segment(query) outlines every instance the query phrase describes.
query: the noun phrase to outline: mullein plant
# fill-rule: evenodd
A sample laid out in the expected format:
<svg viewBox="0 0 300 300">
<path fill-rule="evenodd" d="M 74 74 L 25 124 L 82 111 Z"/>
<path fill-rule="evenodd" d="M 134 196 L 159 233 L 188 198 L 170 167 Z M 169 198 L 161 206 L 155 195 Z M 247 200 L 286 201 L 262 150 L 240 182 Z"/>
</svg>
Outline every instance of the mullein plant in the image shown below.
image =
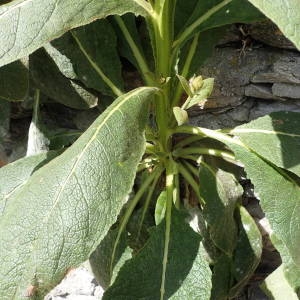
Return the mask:
<svg viewBox="0 0 300 300">
<path fill-rule="evenodd" d="M 87 109 L 106 102 L 112 102 L 84 133 L 71 135 L 79 138 L 70 146 L 58 151 L 30 151 L 27 156 L 0 169 L 0 259 L 2 263 L 0 273 L 0 299 L 40 299 L 63 278 L 69 270 L 88 260 L 98 280 L 105 289 L 103 299 L 121 300 L 148 299 L 231 299 L 238 295 L 252 276 L 261 259 L 262 238 L 254 220 L 242 205 L 241 199 L 243 192 L 238 180 L 242 174 L 250 179 L 272 229 L 271 240 L 281 255 L 282 263 L 263 283 L 266 293 L 275 299 L 297 299 L 300 283 L 300 223 L 298 211 L 300 206 L 299 175 L 300 124 L 299 113 L 291 112 L 274 113 L 233 129 L 212 130 L 189 125 L 188 110 L 194 106 L 204 107 L 213 89 L 214 79 L 201 76 L 197 71 L 224 32 L 227 24 L 257 21 L 269 16 L 296 46 L 300 48 L 299 9 L 297 1 L 229 0 L 176 0 L 108 0 L 48 1 L 46 6 L 42 0 L 14 0 L 0 5 L 0 101 L 22 101 L 36 88 L 34 121 L 37 120 L 39 92 L 66 106 L 76 109 Z M 121 72 L 123 61 L 129 62 L 139 73 L 144 86 L 126 92 Z"/>
</svg>

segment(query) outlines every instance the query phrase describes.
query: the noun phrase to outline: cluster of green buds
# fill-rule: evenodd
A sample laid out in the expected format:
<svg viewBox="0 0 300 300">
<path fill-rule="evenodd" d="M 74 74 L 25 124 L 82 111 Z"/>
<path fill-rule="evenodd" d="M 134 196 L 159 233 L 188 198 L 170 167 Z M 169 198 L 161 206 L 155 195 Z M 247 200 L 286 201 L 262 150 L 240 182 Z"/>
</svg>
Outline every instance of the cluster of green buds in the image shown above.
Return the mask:
<svg viewBox="0 0 300 300">
<path fill-rule="evenodd" d="M 187 95 L 187 99 L 181 107 L 174 107 L 173 110 L 176 119 L 179 126 L 187 122 L 188 120 L 188 115 L 186 110 L 195 105 L 203 107 L 208 98 L 211 94 L 213 90 L 214 82 L 214 78 L 209 78 L 205 79 L 200 75 L 198 76 L 194 75 L 188 82 L 182 75 L 177 75 L 180 82 Z"/>
</svg>

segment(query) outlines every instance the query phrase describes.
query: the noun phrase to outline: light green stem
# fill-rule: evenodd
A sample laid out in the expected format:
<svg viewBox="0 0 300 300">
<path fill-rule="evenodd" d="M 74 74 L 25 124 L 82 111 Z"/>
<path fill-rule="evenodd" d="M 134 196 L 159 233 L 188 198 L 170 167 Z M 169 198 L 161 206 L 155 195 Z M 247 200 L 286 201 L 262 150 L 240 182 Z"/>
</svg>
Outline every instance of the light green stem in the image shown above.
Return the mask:
<svg viewBox="0 0 300 300">
<path fill-rule="evenodd" d="M 36 124 L 38 127 L 38 122 L 39 122 L 38 118 L 39 112 L 40 96 L 40 91 L 41 90 L 37 89 L 36 88 L 35 93 L 33 107 L 33 111 L 32 122 Z"/>
<path fill-rule="evenodd" d="M 203 200 L 200 195 L 199 186 L 198 184 L 188 170 L 181 164 L 179 164 L 179 171 L 188 183 L 190 184 L 198 198 L 202 205 L 203 203 L 204 205 Z"/>
<path fill-rule="evenodd" d="M 197 177 L 199 177 L 199 170 L 195 167 L 189 163 L 185 161 L 184 163 L 183 161 L 183 163 L 187 169 L 189 169 L 192 174 Z"/>
<path fill-rule="evenodd" d="M 210 17 L 221 9 L 226 5 L 232 1 L 233 0 L 223 0 L 223 1 L 216 5 L 212 8 L 209 10 L 194 22 L 185 29 L 174 42 L 173 44 L 173 48 L 176 49 L 180 48 L 187 38 L 192 34 L 194 30 L 204 22 L 210 18 Z"/>
<path fill-rule="evenodd" d="M 110 88 L 115 95 L 119 97 L 120 96 L 124 93 L 119 89 L 116 86 L 104 73 L 94 60 L 92 59 L 85 49 L 81 42 L 76 35 L 74 31 L 70 31 L 71 34 L 78 45 L 78 46 L 91 65 L 97 73 L 102 79 Z"/>
<path fill-rule="evenodd" d="M 171 53 L 171 49 L 173 38 L 173 30 L 174 8 L 175 0 L 166 0 L 164 1 L 155 1 L 154 8 L 155 14 L 150 18 L 154 32 L 155 42 L 154 50 L 155 48 L 156 68 L 156 74 L 157 80 L 162 80 L 171 76 L 171 65 L 170 61 Z M 158 129 L 160 143 L 162 146 L 162 152 L 169 152 L 169 143 L 167 135 L 168 126 L 170 125 L 170 120 L 173 116 L 171 111 L 170 98 L 170 83 L 161 84 L 161 92 L 156 98 L 155 107 L 156 121 Z"/>
<path fill-rule="evenodd" d="M 180 157 L 192 154 L 207 155 L 208 155 L 225 158 L 229 159 L 234 160 L 235 158 L 233 154 L 227 151 L 223 151 L 218 149 L 208 148 L 193 147 L 190 147 L 182 149 L 177 149 L 173 151 L 173 155 L 179 157 Z"/>
<path fill-rule="evenodd" d="M 137 45 L 132 37 L 125 24 L 121 17 L 116 15 L 114 17 L 126 39 L 138 64 L 141 73 L 145 81 L 145 82 L 148 86 L 152 86 L 156 84 L 155 83 L 151 75 L 151 72 L 145 60 L 145 59 Z"/>
<path fill-rule="evenodd" d="M 235 139 L 226 134 L 221 133 L 221 132 L 204 128 L 200 127 L 188 126 L 181 126 L 176 128 L 169 134 L 179 133 L 183 133 L 187 134 L 196 135 L 203 137 L 210 137 L 210 138 L 218 140 L 222 142 L 227 142 L 235 144 L 244 148 L 247 148 L 242 142 L 237 139 Z"/>
<path fill-rule="evenodd" d="M 154 179 L 150 188 L 148 192 L 147 197 L 144 204 L 141 217 L 138 228 L 137 239 L 139 238 L 143 222 L 144 222 L 145 217 L 146 213 L 148 210 L 152 196 L 154 192 L 154 190 L 161 175 L 161 173 L 158 173 L 156 177 Z"/>
<path fill-rule="evenodd" d="M 167 162 L 166 169 L 166 189 L 167 199 L 166 204 L 165 225 L 165 229 L 164 252 L 162 264 L 163 267 L 161 281 L 160 296 L 160 300 L 164 300 L 165 298 L 165 286 L 167 266 L 168 261 L 169 247 L 170 240 L 171 224 L 171 216 L 173 199 L 174 181 L 174 161 L 171 160 Z"/>
<path fill-rule="evenodd" d="M 182 148 L 193 143 L 203 139 L 203 137 L 195 136 L 190 136 L 186 138 L 177 143 L 174 147 L 174 149 L 177 149 Z"/>
<path fill-rule="evenodd" d="M 114 245 L 111 257 L 110 268 L 110 275 L 114 274 L 113 273 L 113 263 L 114 263 L 117 246 L 119 242 L 122 232 L 123 232 L 134 209 L 144 193 L 145 193 L 147 189 L 158 175 L 159 174 L 161 174 L 162 170 L 161 168 L 157 167 L 146 179 L 141 186 L 134 197 L 130 202 L 122 219 L 121 223 L 120 223 L 118 232 Z"/>
<path fill-rule="evenodd" d="M 174 175 L 174 186 L 173 195 L 175 207 L 178 209 L 180 209 L 180 184 L 179 175 L 178 173 Z"/>
</svg>

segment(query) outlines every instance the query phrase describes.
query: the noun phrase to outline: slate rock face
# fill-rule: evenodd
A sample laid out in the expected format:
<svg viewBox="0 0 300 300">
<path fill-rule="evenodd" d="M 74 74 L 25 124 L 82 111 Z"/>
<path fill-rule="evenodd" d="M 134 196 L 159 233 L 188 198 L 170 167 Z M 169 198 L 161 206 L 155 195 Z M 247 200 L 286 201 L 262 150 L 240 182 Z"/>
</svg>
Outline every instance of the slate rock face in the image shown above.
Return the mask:
<svg viewBox="0 0 300 300">
<path fill-rule="evenodd" d="M 284 47 L 289 42 L 283 37 L 281 48 L 291 48 L 291 50 L 285 50 L 256 43 L 253 47 L 242 49 L 236 49 L 237 44 L 233 44 L 231 39 L 227 47 L 223 39 L 221 47 L 217 47 L 212 57 L 208 59 L 204 66 L 200 68 L 199 73 L 205 77 L 215 77 L 215 85 L 213 93 L 203 107 L 193 107 L 189 112 L 192 124 L 209 127 L 215 129 L 227 127 L 233 127 L 249 121 L 253 119 L 275 111 L 287 110 L 300 111 L 300 53 L 293 47 Z M 261 24 L 257 28 L 265 26 Z M 266 26 L 271 26 L 268 22 Z M 271 23 L 272 31 L 274 29 Z"/>
</svg>

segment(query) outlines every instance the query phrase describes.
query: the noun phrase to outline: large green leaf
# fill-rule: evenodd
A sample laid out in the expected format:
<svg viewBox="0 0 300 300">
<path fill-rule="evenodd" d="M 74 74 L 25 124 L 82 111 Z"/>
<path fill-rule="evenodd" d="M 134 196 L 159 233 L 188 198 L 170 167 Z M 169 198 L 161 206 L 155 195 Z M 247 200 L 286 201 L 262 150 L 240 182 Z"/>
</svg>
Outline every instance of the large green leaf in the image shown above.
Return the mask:
<svg viewBox="0 0 300 300">
<path fill-rule="evenodd" d="M 38 169 L 51 160 L 60 153 L 55 151 L 51 151 L 49 152 L 23 158 L 16 161 L 5 166 L 0 169 L 0 216 L 2 215 L 7 204 L 9 200 L 22 186 L 26 184 L 31 175 Z"/>
<path fill-rule="evenodd" d="M 279 267 L 271 274 L 266 278 L 262 286 L 263 289 L 266 294 L 271 298 L 268 299 L 277 300 L 286 299 L 293 300 L 297 300 L 299 299 L 297 295 L 286 279 L 284 274 L 283 265 Z"/>
<path fill-rule="evenodd" d="M 212 287 L 211 296 L 210 300 L 227 300 L 228 298 L 229 291 L 233 281 L 233 276 L 231 272 L 232 266 L 231 267 L 232 262 L 231 257 L 230 257 L 225 254 L 223 254 L 218 257 L 214 262 L 213 266 Z"/>
<path fill-rule="evenodd" d="M 17 61 L 0 68 L 0 98 L 10 101 L 20 101 L 24 99 L 27 95 L 28 89 L 28 69 L 19 61 Z"/>
<path fill-rule="evenodd" d="M 185 221 L 185 216 L 174 209 L 172 213 L 171 232 L 170 231 L 168 258 L 166 265 L 166 269 L 165 284 L 162 284 L 165 230 L 165 220 L 160 223 L 152 232 L 149 240 L 141 251 L 132 259 L 126 262 L 120 271 L 114 283 L 105 293 L 103 299 L 106 300 L 133 300 L 142 299 L 146 300 L 169 299 L 196 299 L 207 300 L 210 298 L 211 282 L 211 272 L 204 256 L 204 252 L 200 242 L 201 238 Z M 163 297 L 161 291 L 165 291 Z"/>
<path fill-rule="evenodd" d="M 104 288 L 102 289 L 107 289 L 113 282 L 120 268 L 126 260 L 131 258 L 131 253 L 130 249 L 127 245 L 126 237 L 127 233 L 122 233 L 117 245 L 116 251 L 114 256 L 114 260 L 112 263 L 112 255 L 119 229 L 118 227 L 111 229 L 95 250 L 90 257 L 89 261 L 94 275 L 99 284 Z"/>
<path fill-rule="evenodd" d="M 234 209 L 235 211 L 237 201 L 242 194 L 242 189 L 232 174 L 226 172 L 221 169 L 218 169 L 203 162 L 200 168 L 199 175 L 200 183 L 199 187 L 201 197 L 205 200 L 204 215 L 209 227 L 210 236 L 216 246 L 229 256 L 231 256 L 235 247 L 237 238 L 237 231 L 236 222 L 234 218 Z"/>
<path fill-rule="evenodd" d="M 268 1 L 264 0 L 248 0 L 258 8 L 279 27 L 286 37 L 290 39 L 294 43 L 299 50 L 300 48 L 300 27 L 299 18 L 300 20 L 299 0 L 291 0 L 287 1 L 277 0 Z"/>
<path fill-rule="evenodd" d="M 239 206 L 239 210 L 240 224 L 238 242 L 237 240 L 236 250 L 234 254 L 232 268 L 232 274 L 235 278 L 237 283 L 233 288 L 232 286 L 230 297 L 236 297 L 252 276 L 257 267 L 260 262 L 262 251 L 262 239 L 261 234 L 253 218 L 243 206 Z"/>
<path fill-rule="evenodd" d="M 30 73 L 33 80 L 35 84 L 43 93 L 51 98 L 56 101 L 67 106 L 77 109 L 87 109 L 96 105 L 97 105 L 98 98 L 94 95 L 78 84 L 64 76 L 60 71 L 58 67 L 52 59 L 43 48 L 41 48 L 31 55 L 29 60 L 30 62 Z"/>
<path fill-rule="evenodd" d="M 0 274 L 0 298 L 4 300 L 25 299 L 26 289 L 31 286 L 35 286 L 35 294 L 41 297 L 54 285 L 62 279 L 66 271 L 86 260 L 104 237 L 116 219 L 132 187 L 137 166 L 145 147 L 144 129 L 146 121 L 149 98 L 157 89 L 151 88 L 140 88 L 118 98 L 89 128 L 75 143 L 62 154 L 34 173 L 23 187 L 14 196 L 11 200 L 13 205 L 8 206 L 0 221 L 0 259 L 2 263 Z"/>
<path fill-rule="evenodd" d="M 235 153 L 237 160 L 243 163 L 247 175 L 251 180 L 254 185 L 256 194 L 259 198 L 263 210 L 270 223 L 275 236 L 272 240 L 275 246 L 277 241 L 282 242 L 286 248 L 289 255 L 297 267 L 300 267 L 300 256 L 299 252 L 300 244 L 300 230 L 299 226 L 300 218 L 298 212 L 300 208 L 300 189 L 298 184 L 289 176 L 283 170 L 262 158 L 250 149 L 244 144 L 236 138 L 232 138 L 227 135 L 211 130 L 196 127 L 190 128 L 184 126 L 177 131 L 182 132 L 186 132 L 209 136 L 227 144 Z"/>
<path fill-rule="evenodd" d="M 119 90 L 123 90 L 123 82 L 121 74 L 121 65 L 117 51 L 117 43 L 116 36 L 113 29 L 107 20 L 100 20 L 73 30 L 67 33 L 60 38 L 55 40 L 50 44 L 46 44 L 45 48 L 48 53 L 56 63 L 61 72 L 68 78 L 80 80 L 87 88 L 92 88 L 110 96 L 114 96 L 110 87 L 104 82 L 110 79 Z"/>
<path fill-rule="evenodd" d="M 136 14 L 145 14 L 149 4 L 143 0 L 128 0 L 124 1 L 116 0 L 83 0 L 79 1 L 67 0 L 62 1 L 50 0 L 45 4 L 44 0 L 15 0 L 0 6 L 0 66 L 26 56 L 50 41 L 60 36 L 67 31 L 76 27 L 87 24 L 98 18 L 104 18 L 109 15 L 116 14 L 120 15 L 128 12 L 132 12 Z"/>
<path fill-rule="evenodd" d="M 258 155 L 241 142 L 235 139 L 230 138 L 220 133 L 205 129 L 205 133 L 227 144 L 235 153 L 237 159 L 243 163 L 247 175 L 251 180 L 254 185 L 256 194 L 260 198 L 260 203 L 270 223 L 276 239 L 273 240 L 276 247 L 276 240 L 278 240 L 283 243 L 294 262 L 299 267 L 300 265 L 300 256 L 299 252 L 300 244 L 300 230 L 299 226 L 300 218 L 298 214 L 300 207 L 300 189 L 297 183 L 285 174 L 284 171 L 273 165 Z"/>
<path fill-rule="evenodd" d="M 177 32 L 177 36 L 173 45 L 180 43 L 181 44 L 192 36 L 197 32 L 204 31 L 208 29 L 238 22 L 251 22 L 263 19 L 264 17 L 255 7 L 246 0 L 217 0 L 205 1 L 189 0 L 188 2 L 184 0 L 178 0 L 176 8 L 175 27 L 175 32 Z"/>
<path fill-rule="evenodd" d="M 247 124 L 237 127 L 230 132 L 238 137 L 254 151 L 263 157 L 264 157 L 278 166 L 289 170 L 300 176 L 300 156 L 296 154 L 300 152 L 300 113 L 294 112 L 276 112 L 267 116 L 259 118 Z"/>
</svg>

